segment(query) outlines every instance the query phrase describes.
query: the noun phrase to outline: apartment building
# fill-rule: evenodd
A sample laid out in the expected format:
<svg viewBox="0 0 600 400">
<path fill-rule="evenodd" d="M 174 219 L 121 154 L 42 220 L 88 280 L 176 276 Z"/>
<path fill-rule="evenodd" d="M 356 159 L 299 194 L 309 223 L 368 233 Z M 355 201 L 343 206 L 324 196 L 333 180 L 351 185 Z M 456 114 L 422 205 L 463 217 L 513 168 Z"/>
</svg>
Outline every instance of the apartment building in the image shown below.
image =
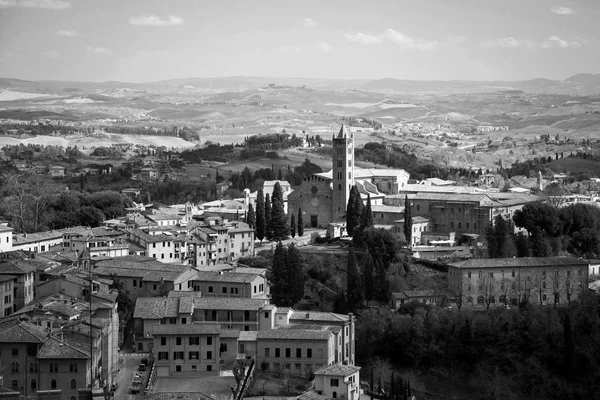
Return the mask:
<svg viewBox="0 0 600 400">
<path fill-rule="evenodd" d="M 266 299 L 268 295 L 268 286 L 266 278 L 264 274 L 252 273 L 245 273 L 229 270 L 219 271 L 200 271 L 192 280 L 192 284 L 193 290 L 202 293 L 202 296 L 220 297 L 253 298 Z"/>
<path fill-rule="evenodd" d="M 128 230 L 126 234 L 127 240 L 131 241 L 145 249 L 145 255 L 153 258 L 163 263 L 178 263 L 182 262 L 181 251 L 186 248 L 183 246 L 184 242 L 180 237 L 170 232 L 162 230 L 158 231 L 148 228 L 143 229 L 136 229 Z"/>
<path fill-rule="evenodd" d="M 200 372 L 213 372 L 218 376 L 220 361 L 220 329 L 217 325 L 194 324 L 181 324 L 176 326 L 164 325 L 154 326 L 152 331 L 156 373 L 158 377 L 165 376 L 183 376 Z"/>
<path fill-rule="evenodd" d="M 532 303 L 565 305 L 580 300 L 588 285 L 590 261 L 578 258 L 564 257 L 536 257 L 519 258 L 475 259 L 448 264 L 448 288 L 455 292 L 457 300 L 461 301 L 463 305 L 480 307 L 512 305 L 516 305 L 525 300 Z"/>
<path fill-rule="evenodd" d="M 13 250 L 12 244 L 13 234 L 13 228 L 8 227 L 8 223 L 4 222 L 0 222 L 0 253 L 8 252 Z"/>
<path fill-rule="evenodd" d="M 197 273 L 195 269 L 188 265 L 172 264 L 165 264 L 152 258 L 135 256 L 128 256 L 111 259 L 106 259 L 96 262 L 96 266 L 93 273 L 96 277 L 107 279 L 117 279 L 122 284 L 127 295 L 134 301 L 139 297 L 148 296 L 164 296 L 172 290 L 181 290 L 186 291 L 191 290 L 192 284 L 191 279 L 195 277 Z"/>
<path fill-rule="evenodd" d="M 201 249 L 202 255 L 196 254 L 196 267 L 215 265 L 238 260 L 241 257 L 254 255 L 254 230 L 244 223 L 239 221 L 229 221 L 218 218 L 208 218 L 203 226 L 199 226 L 193 229 L 192 233 L 196 235 L 204 244 Z"/>
<path fill-rule="evenodd" d="M 18 277 L 14 275 L 0 275 L 0 318 L 9 316 L 15 311 L 14 302 L 14 290 Z"/>
<path fill-rule="evenodd" d="M 49 390 L 61 390 L 60 399 L 71 400 L 78 398 L 78 388 L 84 388 L 91 384 L 89 345 L 64 337 L 56 337 L 51 335 L 41 327 L 27 322 L 13 320 L 0 324 L 0 361 L 6 368 L 4 372 L 4 385 L 27 396 L 35 397 L 38 391 Z"/>
<path fill-rule="evenodd" d="M 0 276 L 6 275 L 13 276 L 17 276 L 16 280 L 13 284 L 13 313 L 31 302 L 34 297 L 35 272 L 36 272 L 35 264 L 25 260 L 14 259 L 1 262 L 0 265 Z"/>
</svg>

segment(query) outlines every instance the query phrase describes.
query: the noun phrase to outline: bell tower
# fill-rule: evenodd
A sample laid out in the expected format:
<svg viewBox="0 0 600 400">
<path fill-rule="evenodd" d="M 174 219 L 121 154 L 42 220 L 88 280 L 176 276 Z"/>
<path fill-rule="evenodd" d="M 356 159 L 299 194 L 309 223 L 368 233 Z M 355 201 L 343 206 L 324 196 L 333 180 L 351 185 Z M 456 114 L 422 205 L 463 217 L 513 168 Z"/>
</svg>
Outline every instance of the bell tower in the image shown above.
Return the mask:
<svg viewBox="0 0 600 400">
<path fill-rule="evenodd" d="M 343 124 L 337 136 L 334 135 L 332 142 L 333 151 L 332 188 L 332 214 L 333 222 L 344 221 L 346 213 L 346 207 L 348 202 L 350 191 L 354 183 L 354 145 L 353 134 L 349 132 Z"/>
</svg>

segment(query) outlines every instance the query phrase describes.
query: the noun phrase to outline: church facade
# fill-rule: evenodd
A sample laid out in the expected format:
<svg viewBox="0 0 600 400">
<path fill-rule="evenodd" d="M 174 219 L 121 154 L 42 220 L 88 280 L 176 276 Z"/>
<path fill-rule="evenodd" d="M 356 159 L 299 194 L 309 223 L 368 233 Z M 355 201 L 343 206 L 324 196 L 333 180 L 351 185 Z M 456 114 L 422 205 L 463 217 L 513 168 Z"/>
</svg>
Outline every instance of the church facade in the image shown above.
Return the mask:
<svg viewBox="0 0 600 400">
<path fill-rule="evenodd" d="M 330 222 L 345 222 L 346 208 L 352 186 L 356 185 L 364 202 L 370 195 L 372 205 L 379 205 L 384 208 L 383 200 L 387 194 L 396 194 L 408 183 L 409 175 L 405 170 L 381 169 L 365 169 L 355 168 L 354 151 L 354 136 L 343 124 L 338 134 L 332 138 L 332 168 L 329 172 L 313 174 L 303 179 L 301 185 L 288 195 L 288 211 L 296 215 L 301 208 L 305 227 L 326 228 Z"/>
</svg>

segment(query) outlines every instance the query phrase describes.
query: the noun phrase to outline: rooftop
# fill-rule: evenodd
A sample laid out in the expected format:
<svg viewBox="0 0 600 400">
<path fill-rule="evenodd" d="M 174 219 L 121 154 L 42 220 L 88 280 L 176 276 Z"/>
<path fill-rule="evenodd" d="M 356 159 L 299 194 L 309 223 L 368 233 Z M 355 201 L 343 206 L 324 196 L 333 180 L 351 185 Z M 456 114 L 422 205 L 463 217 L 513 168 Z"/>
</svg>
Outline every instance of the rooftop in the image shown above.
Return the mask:
<svg viewBox="0 0 600 400">
<path fill-rule="evenodd" d="M 152 332 L 153 336 L 162 335 L 195 335 L 202 334 L 213 335 L 211 334 L 218 335 L 221 331 L 219 327 L 215 325 L 199 324 L 188 324 L 184 325 L 178 324 L 176 325 L 158 325 L 153 327 Z"/>
<path fill-rule="evenodd" d="M 297 320 L 325 322 L 344 322 L 349 321 L 349 316 L 344 314 L 339 314 L 330 312 L 304 311 L 293 311 L 289 321 Z"/>
<path fill-rule="evenodd" d="M 348 376 L 360 371 L 361 367 L 349 365 L 333 364 L 320 368 L 313 374 L 318 375 L 341 376 Z"/>
<path fill-rule="evenodd" d="M 296 329 L 289 329 L 284 327 L 258 331 L 257 339 L 291 340 L 326 340 L 330 338 L 332 334 L 331 330 L 325 329 L 320 330 L 316 329 L 298 329 L 294 327 Z"/>
<path fill-rule="evenodd" d="M 512 267 L 543 267 L 566 266 L 587 266 L 591 263 L 589 260 L 567 257 L 525 257 L 521 258 L 506 258 L 484 259 L 473 259 L 449 264 L 449 266 L 465 269 Z"/>
</svg>

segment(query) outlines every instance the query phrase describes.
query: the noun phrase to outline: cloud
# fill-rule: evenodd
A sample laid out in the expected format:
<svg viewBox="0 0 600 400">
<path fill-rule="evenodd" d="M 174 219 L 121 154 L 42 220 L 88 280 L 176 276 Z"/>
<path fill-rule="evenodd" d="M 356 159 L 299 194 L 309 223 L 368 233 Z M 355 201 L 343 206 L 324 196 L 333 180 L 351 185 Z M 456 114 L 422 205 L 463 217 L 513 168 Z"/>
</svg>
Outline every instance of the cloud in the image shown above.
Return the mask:
<svg viewBox="0 0 600 400">
<path fill-rule="evenodd" d="M 483 42 L 481 46 L 492 48 L 527 48 L 534 49 L 539 48 L 543 49 L 556 48 L 578 48 L 582 46 L 579 42 L 567 41 L 562 39 L 557 36 L 553 35 L 546 40 L 539 42 L 527 39 L 516 39 L 512 37 L 508 37 L 496 39 L 489 39 Z"/>
<path fill-rule="evenodd" d="M 293 46 L 280 46 L 278 47 L 272 48 L 271 51 L 287 53 L 300 53 L 305 51 L 305 49 L 301 47 Z"/>
<path fill-rule="evenodd" d="M 91 52 L 97 54 L 102 54 L 106 55 L 111 54 L 111 51 L 109 49 L 101 47 L 97 47 L 87 46 L 85 48 L 86 51 Z"/>
<path fill-rule="evenodd" d="M 324 42 L 320 42 L 318 46 L 322 52 L 329 52 L 334 49 L 333 48 L 330 44 Z"/>
<path fill-rule="evenodd" d="M 0 0 L 0 8 L 8 8 L 12 7 L 31 8 L 56 9 L 56 10 L 67 9 L 71 7 L 71 3 L 69 1 L 59 0 Z"/>
<path fill-rule="evenodd" d="M 129 17 L 129 24 L 133 25 L 142 26 L 148 26 L 163 27 L 174 26 L 183 24 L 183 19 L 179 17 L 171 15 L 164 19 L 158 16 L 150 14 L 143 14 L 138 17 Z"/>
<path fill-rule="evenodd" d="M 373 45 L 387 43 L 391 43 L 403 48 L 413 48 L 423 50 L 433 49 L 439 45 L 439 43 L 435 41 L 428 41 L 407 36 L 393 29 L 387 29 L 383 34 L 377 35 L 362 33 L 345 33 L 344 35 L 347 40 L 354 43 L 369 45 Z"/>
<path fill-rule="evenodd" d="M 567 15 L 574 14 L 575 11 L 572 9 L 568 7 L 558 6 L 553 6 L 550 11 L 556 14 L 563 15 Z"/>
<path fill-rule="evenodd" d="M 315 26 L 317 22 L 312 19 L 307 17 L 306 16 L 303 20 L 304 27 L 306 28 L 310 28 Z"/>
<path fill-rule="evenodd" d="M 45 56 L 52 59 L 57 59 L 61 58 L 61 54 L 55 51 L 47 51 L 43 53 L 44 55 Z"/>
<path fill-rule="evenodd" d="M 57 36 L 76 37 L 78 37 L 82 35 L 78 32 L 73 30 L 58 30 L 56 33 Z"/>
<path fill-rule="evenodd" d="M 448 35 L 447 40 L 449 43 L 462 43 L 468 41 L 468 38 L 464 36 L 449 36 Z"/>
</svg>

